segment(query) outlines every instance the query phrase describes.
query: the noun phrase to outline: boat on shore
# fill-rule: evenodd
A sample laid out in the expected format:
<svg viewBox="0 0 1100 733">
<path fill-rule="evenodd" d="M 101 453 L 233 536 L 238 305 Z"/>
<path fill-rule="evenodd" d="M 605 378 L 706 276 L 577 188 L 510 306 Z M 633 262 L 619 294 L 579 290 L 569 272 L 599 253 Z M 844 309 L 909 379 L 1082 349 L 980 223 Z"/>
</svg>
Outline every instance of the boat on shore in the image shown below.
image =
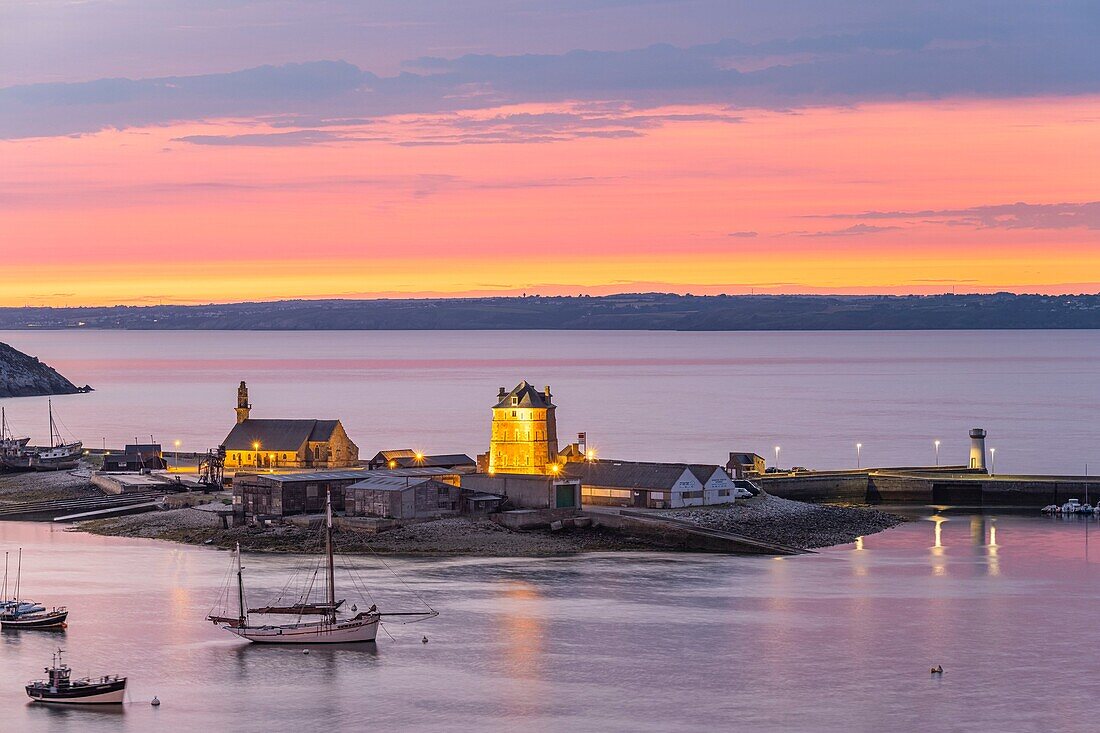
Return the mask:
<svg viewBox="0 0 1100 733">
<path fill-rule="evenodd" d="M 326 494 L 324 531 L 325 547 L 323 567 L 301 568 L 306 578 L 303 591 L 288 599 L 283 594 L 296 592 L 288 589 L 295 587 L 294 578 L 287 582 L 283 592 L 274 602 L 262 607 L 249 608 L 246 601 L 240 545 L 236 545 L 235 562 L 236 586 L 235 590 L 236 616 L 226 614 L 231 581 L 223 588 L 222 598 L 225 602 L 221 613 L 210 612 L 206 619 L 235 635 L 254 643 L 289 644 L 346 643 L 374 642 L 381 619 L 387 616 L 416 617 L 421 620 L 437 616 L 437 612 L 425 603 L 426 611 L 381 613 L 373 603 L 366 611 L 359 611 L 356 605 L 351 606 L 349 615 L 344 611 L 346 600 L 336 600 L 331 494 Z M 258 623 L 253 620 L 255 615 L 294 617 L 294 621 L 279 623 Z M 323 570 L 323 600 L 313 601 L 311 596 L 318 574 Z M 320 617 L 320 621 L 302 620 L 308 617 Z"/>
<path fill-rule="evenodd" d="M 24 471 L 50 471 L 69 470 L 76 467 L 83 453 L 83 444 L 79 441 L 65 442 L 59 432 L 52 410 L 52 399 L 49 403 L 50 446 L 27 446 L 29 439 L 25 441 L 21 438 L 12 440 L 23 441 L 21 446 L 0 452 L 0 464 L 9 470 Z"/>
<path fill-rule="evenodd" d="M 6 418 L 6 408 L 0 408 L 0 456 L 20 451 L 26 447 L 30 440 L 30 437 L 19 436 L 15 436 L 9 427 Z"/>
<path fill-rule="evenodd" d="M 105 675 L 95 678 L 71 679 L 72 669 L 62 661 L 63 650 L 59 648 L 53 656 L 51 667 L 44 668 L 48 678 L 27 683 L 25 687 L 26 693 L 34 702 L 60 704 L 123 704 L 127 678 L 117 675 Z"/>
</svg>

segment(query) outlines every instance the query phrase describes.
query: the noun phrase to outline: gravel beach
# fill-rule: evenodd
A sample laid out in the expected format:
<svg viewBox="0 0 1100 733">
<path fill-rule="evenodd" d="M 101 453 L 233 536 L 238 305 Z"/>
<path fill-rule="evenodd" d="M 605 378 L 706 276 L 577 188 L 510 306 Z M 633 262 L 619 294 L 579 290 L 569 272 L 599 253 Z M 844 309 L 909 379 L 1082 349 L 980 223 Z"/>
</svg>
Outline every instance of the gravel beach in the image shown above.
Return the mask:
<svg viewBox="0 0 1100 733">
<path fill-rule="evenodd" d="M 729 532 L 758 540 L 782 544 L 802 549 L 818 548 L 853 542 L 858 537 L 876 533 L 901 524 L 906 518 L 870 508 L 813 504 L 784 499 L 766 494 L 762 494 L 730 505 L 669 510 L 654 512 L 661 516 L 693 523 L 701 527 Z"/>
<path fill-rule="evenodd" d="M 0 506 L 7 504 L 36 501 L 79 498 L 101 494 L 99 490 L 91 484 L 88 475 L 74 475 L 66 471 L 48 472 L 0 473 Z"/>
<path fill-rule="evenodd" d="M 646 550 L 666 549 L 639 538 L 591 529 L 513 531 L 483 518 L 452 517 L 416 524 L 375 534 L 343 529 L 335 531 L 336 544 L 341 551 L 409 555 L 530 556 L 563 555 L 589 551 Z M 232 548 L 237 542 L 246 550 L 278 552 L 311 552 L 323 550 L 323 538 L 319 529 L 307 529 L 292 525 L 263 528 L 253 527 L 221 528 L 219 519 L 208 512 L 186 508 L 86 522 L 76 526 L 73 530 L 105 535 L 161 539 L 193 544 L 209 544 L 223 548 Z"/>
</svg>

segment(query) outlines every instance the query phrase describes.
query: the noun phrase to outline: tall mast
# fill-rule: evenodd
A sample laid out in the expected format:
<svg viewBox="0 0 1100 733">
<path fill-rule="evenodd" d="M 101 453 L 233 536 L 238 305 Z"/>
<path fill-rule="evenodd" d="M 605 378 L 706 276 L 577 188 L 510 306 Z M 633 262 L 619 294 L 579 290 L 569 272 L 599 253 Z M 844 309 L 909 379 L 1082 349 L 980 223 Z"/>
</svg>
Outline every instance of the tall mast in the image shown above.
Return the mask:
<svg viewBox="0 0 1100 733">
<path fill-rule="evenodd" d="M 238 590 L 239 616 L 239 623 L 242 627 L 246 625 L 247 621 L 245 601 L 244 597 L 242 565 L 240 546 L 238 541 L 236 544 L 237 560 L 238 570 L 237 568 Z"/>
<path fill-rule="evenodd" d="M 8 560 L 9 554 L 6 550 L 5 555 L 5 566 L 2 592 L 0 590 L 0 602 L 7 601 L 8 568 Z"/>
<path fill-rule="evenodd" d="M 21 574 L 21 546 L 18 551 L 17 570 L 17 577 L 15 587 L 15 592 L 14 599 L 18 605 L 19 598 Z"/>
<path fill-rule="evenodd" d="M 49 412 L 50 434 L 51 447 L 56 447 L 58 443 L 55 438 L 56 432 L 56 428 L 52 412 L 52 399 L 48 400 Z"/>
<path fill-rule="evenodd" d="M 6 408 L 0 407 L 0 441 L 6 440 L 7 436 L 6 413 Z"/>
<path fill-rule="evenodd" d="M 327 595 L 326 599 L 330 609 L 329 614 L 330 621 L 334 623 L 336 615 L 335 600 L 333 543 L 332 538 L 333 530 L 333 525 L 331 501 L 331 488 L 326 493 L 326 544 L 327 566 Z"/>
</svg>

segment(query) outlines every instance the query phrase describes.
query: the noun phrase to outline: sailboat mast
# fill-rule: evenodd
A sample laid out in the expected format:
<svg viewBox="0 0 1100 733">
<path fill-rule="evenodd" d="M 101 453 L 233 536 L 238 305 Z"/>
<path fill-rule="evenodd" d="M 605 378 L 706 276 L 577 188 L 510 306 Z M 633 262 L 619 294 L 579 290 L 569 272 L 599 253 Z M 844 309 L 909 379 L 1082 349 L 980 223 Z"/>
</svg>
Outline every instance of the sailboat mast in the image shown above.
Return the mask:
<svg viewBox="0 0 1100 733">
<path fill-rule="evenodd" d="M 245 626 L 247 621 L 243 585 L 243 572 L 240 547 L 239 543 L 236 543 L 237 563 L 238 596 L 239 612 L 239 621 L 241 626 Z"/>
<path fill-rule="evenodd" d="M 52 410 L 52 399 L 48 400 L 49 412 L 50 434 L 51 447 L 57 447 L 60 437 L 57 432 Z"/>
<path fill-rule="evenodd" d="M 18 604 L 20 588 L 21 572 L 21 547 L 18 551 L 17 568 L 17 577 L 15 587 L 14 599 Z"/>
<path fill-rule="evenodd" d="M 327 595 L 326 600 L 330 608 L 330 619 L 335 622 L 336 611 L 335 607 L 334 568 L 333 543 L 332 539 L 333 529 L 333 525 L 331 501 L 331 490 L 326 491 L 326 544 L 327 566 Z"/>
<path fill-rule="evenodd" d="M 2 592 L 0 590 L 0 603 L 7 600 L 8 569 L 9 552 L 5 552 L 5 566 Z"/>
</svg>

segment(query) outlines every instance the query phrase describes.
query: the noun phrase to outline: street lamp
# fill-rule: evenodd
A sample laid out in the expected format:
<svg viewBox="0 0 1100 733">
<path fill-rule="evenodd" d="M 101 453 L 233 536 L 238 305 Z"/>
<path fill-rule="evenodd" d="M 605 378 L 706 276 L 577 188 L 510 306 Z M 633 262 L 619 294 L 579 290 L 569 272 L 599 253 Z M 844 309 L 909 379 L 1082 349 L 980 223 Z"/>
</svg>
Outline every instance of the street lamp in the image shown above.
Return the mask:
<svg viewBox="0 0 1100 733">
<path fill-rule="evenodd" d="M 857 467 L 858 470 L 861 466 L 861 457 L 860 459 L 861 453 L 862 443 L 856 443 Z"/>
<path fill-rule="evenodd" d="M 178 439 L 174 441 L 175 455 L 175 462 L 178 469 L 179 463 L 179 458 L 178 454 L 181 443 Z"/>
<path fill-rule="evenodd" d="M 991 447 L 990 452 L 990 459 L 991 465 L 990 476 L 995 475 L 995 457 L 996 449 Z"/>
<path fill-rule="evenodd" d="M 937 467 L 939 464 L 939 450 L 941 441 L 938 439 L 934 440 L 935 454 L 935 463 Z"/>
<path fill-rule="evenodd" d="M 260 456 L 259 451 L 261 446 L 260 442 L 256 441 L 251 445 L 255 453 L 255 464 L 258 469 L 260 466 Z"/>
<path fill-rule="evenodd" d="M 778 472 L 779 464 L 779 460 L 780 446 L 775 446 L 774 449 L 775 456 L 775 460 L 774 467 Z"/>
</svg>

